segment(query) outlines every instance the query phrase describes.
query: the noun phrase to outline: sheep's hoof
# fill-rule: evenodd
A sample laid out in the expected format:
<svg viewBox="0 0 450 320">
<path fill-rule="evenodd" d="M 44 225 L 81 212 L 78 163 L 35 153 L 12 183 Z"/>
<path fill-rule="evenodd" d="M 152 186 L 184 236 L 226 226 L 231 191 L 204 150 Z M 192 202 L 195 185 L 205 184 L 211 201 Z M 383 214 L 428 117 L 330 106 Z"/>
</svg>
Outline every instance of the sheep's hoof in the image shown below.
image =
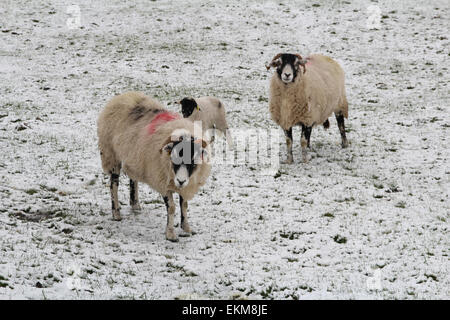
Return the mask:
<svg viewBox="0 0 450 320">
<path fill-rule="evenodd" d="M 166 233 L 166 239 L 172 242 L 178 242 L 179 240 L 174 231 L 175 230 L 167 230 Z"/>
<path fill-rule="evenodd" d="M 293 157 L 288 157 L 286 160 L 282 161 L 282 164 L 292 164 L 293 162 Z"/>
<path fill-rule="evenodd" d="M 120 211 L 116 210 L 114 212 L 113 210 L 112 217 L 114 221 L 121 221 L 122 219 L 121 214 L 120 216 Z"/>
<path fill-rule="evenodd" d="M 177 238 L 175 235 L 175 238 L 170 238 L 166 236 L 166 239 L 172 242 L 179 242 L 178 236 Z"/>
<path fill-rule="evenodd" d="M 341 144 L 342 148 L 347 148 L 348 146 L 349 145 L 347 140 L 344 141 L 343 140 Z"/>
<path fill-rule="evenodd" d="M 189 225 L 183 225 L 182 227 L 183 233 L 179 235 L 182 237 L 188 237 L 192 235 L 194 235 L 197 233 L 191 229 Z"/>
<path fill-rule="evenodd" d="M 192 236 L 196 234 L 196 232 L 187 232 L 183 230 L 180 234 L 179 232 L 179 237 L 188 237 Z"/>
<path fill-rule="evenodd" d="M 133 205 L 132 206 L 132 210 L 137 211 L 141 210 L 141 208 L 140 204 L 135 204 Z"/>
<path fill-rule="evenodd" d="M 308 163 L 308 159 L 307 155 L 303 155 L 302 158 L 303 163 Z"/>
</svg>

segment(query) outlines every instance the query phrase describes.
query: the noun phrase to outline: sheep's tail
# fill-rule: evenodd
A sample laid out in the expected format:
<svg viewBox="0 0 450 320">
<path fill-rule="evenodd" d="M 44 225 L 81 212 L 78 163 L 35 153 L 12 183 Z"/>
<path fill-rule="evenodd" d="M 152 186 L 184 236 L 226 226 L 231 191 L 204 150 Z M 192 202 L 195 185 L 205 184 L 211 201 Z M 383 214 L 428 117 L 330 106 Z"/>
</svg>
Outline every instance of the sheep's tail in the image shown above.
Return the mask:
<svg viewBox="0 0 450 320">
<path fill-rule="evenodd" d="M 327 119 L 323 124 L 324 129 L 327 130 L 330 126 L 329 120 Z"/>
</svg>

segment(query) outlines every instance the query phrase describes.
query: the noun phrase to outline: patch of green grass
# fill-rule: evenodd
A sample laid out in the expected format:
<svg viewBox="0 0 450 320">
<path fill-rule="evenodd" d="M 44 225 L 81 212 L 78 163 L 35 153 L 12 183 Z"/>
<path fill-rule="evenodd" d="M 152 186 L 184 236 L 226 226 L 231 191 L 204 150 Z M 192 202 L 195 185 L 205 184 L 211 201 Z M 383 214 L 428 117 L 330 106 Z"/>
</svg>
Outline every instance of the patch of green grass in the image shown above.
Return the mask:
<svg viewBox="0 0 450 320">
<path fill-rule="evenodd" d="M 339 235 L 335 235 L 333 238 L 334 241 L 340 244 L 345 244 L 347 242 L 347 238 L 343 236 Z"/>
<path fill-rule="evenodd" d="M 425 273 L 424 275 L 428 278 L 431 278 L 432 280 L 437 282 L 438 280 L 437 276 L 433 274 L 429 274 Z"/>
<path fill-rule="evenodd" d="M 268 286 L 265 290 L 260 291 L 260 295 L 264 298 L 266 298 L 264 299 L 270 298 L 271 294 L 272 293 L 274 288 L 273 289 L 273 285 Z"/>
<path fill-rule="evenodd" d="M 169 272 L 177 271 L 181 273 L 183 276 L 188 277 L 194 277 L 198 276 L 197 274 L 191 271 L 189 271 L 185 270 L 183 266 L 176 265 L 171 262 L 168 262 L 165 266 L 169 268 Z M 170 271 L 171 270 L 173 271 Z"/>
<path fill-rule="evenodd" d="M 389 190 L 386 192 L 393 193 L 400 192 L 399 186 L 398 185 L 394 183 L 390 183 L 389 186 Z"/>
<path fill-rule="evenodd" d="M 299 238 L 300 232 L 288 232 L 280 231 L 280 237 L 291 240 L 295 240 Z"/>
<path fill-rule="evenodd" d="M 304 290 L 309 291 L 307 292 L 312 292 L 313 290 L 312 288 L 306 285 L 301 285 L 297 288 Z"/>
<path fill-rule="evenodd" d="M 278 178 L 282 175 L 287 173 L 280 170 L 278 170 L 274 176 L 275 180 L 276 179 Z"/>
<path fill-rule="evenodd" d="M 341 203 L 346 202 L 350 202 L 355 200 L 354 197 L 348 197 L 350 198 L 339 199 L 335 199 L 335 202 Z"/>
<path fill-rule="evenodd" d="M 24 193 L 30 194 L 28 195 L 33 195 L 37 193 L 39 191 L 35 189 L 28 189 L 24 191 L 26 192 Z"/>
<path fill-rule="evenodd" d="M 41 184 L 40 187 L 41 189 L 52 192 L 56 192 L 57 190 L 57 188 L 53 187 L 49 187 L 43 184 Z"/>
<path fill-rule="evenodd" d="M 258 102 L 268 102 L 268 101 L 267 97 L 259 96 L 258 98 Z"/>
<path fill-rule="evenodd" d="M 374 183 L 374 187 L 377 189 L 383 189 L 384 187 L 385 186 L 381 183 Z"/>
<path fill-rule="evenodd" d="M 394 205 L 396 206 L 394 207 L 401 208 L 405 208 L 406 206 L 406 202 L 404 201 L 400 201 Z"/>
<path fill-rule="evenodd" d="M 144 204 L 162 204 L 163 202 L 161 200 L 157 199 L 152 199 L 154 200 L 150 200 L 144 201 Z"/>
</svg>

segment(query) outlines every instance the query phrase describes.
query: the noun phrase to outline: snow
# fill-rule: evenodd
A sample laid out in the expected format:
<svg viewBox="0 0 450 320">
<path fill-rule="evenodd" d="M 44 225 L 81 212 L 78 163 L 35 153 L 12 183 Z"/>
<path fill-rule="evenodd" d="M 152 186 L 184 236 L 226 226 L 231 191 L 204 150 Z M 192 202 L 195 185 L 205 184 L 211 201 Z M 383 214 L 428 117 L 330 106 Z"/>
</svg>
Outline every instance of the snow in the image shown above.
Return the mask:
<svg viewBox="0 0 450 320">
<path fill-rule="evenodd" d="M 211 3 L 204 1 L 79 1 L 81 28 L 72 28 L 71 1 L 6 1 L 0 10 L 0 251 L 0 299 L 233 299 L 446 299 L 450 298 L 449 259 L 449 152 L 449 52 L 448 25 L 450 9 L 449 1 L 289 1 L 243 2 L 229 0 Z M 127 181 L 123 175 L 119 191 L 124 218 L 120 223 L 111 220 L 109 180 L 102 172 L 97 148 L 96 119 L 100 110 L 113 95 L 136 89 L 158 99 L 172 111 L 179 111 L 174 102 L 185 96 L 215 95 L 226 104 L 228 120 L 232 129 L 278 129 L 282 160 L 287 154 L 284 139 L 268 112 L 269 73 L 264 67 L 278 52 L 324 53 L 340 62 L 346 73 L 350 117 L 346 123 L 350 148 L 342 150 L 335 120 L 331 119 L 331 129 L 313 128 L 309 163 L 300 163 L 300 129 L 294 128 L 294 165 L 281 165 L 276 175 L 265 175 L 249 164 L 215 165 L 208 182 L 190 203 L 188 211 L 190 224 L 198 233 L 172 244 L 164 238 L 166 212 L 161 196 L 140 184 L 141 214 L 129 211 Z"/>
</svg>

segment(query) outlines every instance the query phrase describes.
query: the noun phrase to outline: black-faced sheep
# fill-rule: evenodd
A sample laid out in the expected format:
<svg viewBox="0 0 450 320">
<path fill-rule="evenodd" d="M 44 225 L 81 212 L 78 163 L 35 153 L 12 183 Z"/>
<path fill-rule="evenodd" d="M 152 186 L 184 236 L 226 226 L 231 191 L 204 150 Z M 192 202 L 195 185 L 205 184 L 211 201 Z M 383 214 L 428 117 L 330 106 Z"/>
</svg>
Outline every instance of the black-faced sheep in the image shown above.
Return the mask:
<svg viewBox="0 0 450 320">
<path fill-rule="evenodd" d="M 328 117 L 334 112 L 336 117 L 342 141 L 342 147 L 346 148 L 348 144 L 345 132 L 344 117 L 348 119 L 348 104 L 346 98 L 344 72 L 337 62 L 326 56 L 315 54 L 305 59 L 297 54 L 277 54 L 266 68 L 276 67 L 276 72 L 272 77 L 270 85 L 270 97 L 269 108 L 272 119 L 281 126 L 285 133 L 288 153 L 286 163 L 293 163 L 292 146 L 292 126 L 301 125 L 302 129 L 301 143 L 303 162 L 307 161 L 306 147 L 310 147 L 310 137 L 313 126 L 322 124 L 325 128 L 329 127 Z"/>
<path fill-rule="evenodd" d="M 128 92 L 111 99 L 98 117 L 98 130 L 99 146 L 103 170 L 111 176 L 111 184 L 112 214 L 114 220 L 121 220 L 118 196 L 119 175 L 122 167 L 130 179 L 130 203 L 133 209 L 139 209 L 138 196 L 138 182 L 144 182 L 163 196 L 168 215 L 167 219 L 166 238 L 172 241 L 178 241 L 174 229 L 174 221 L 175 207 L 172 193 L 178 193 L 180 197 L 181 217 L 181 228 L 188 233 L 193 233 L 187 220 L 187 201 L 193 198 L 200 187 L 205 184 L 211 169 L 208 159 L 209 147 L 201 135 L 202 129 L 194 123 L 164 109 L 159 102 L 146 96 L 139 92 Z"/>
<path fill-rule="evenodd" d="M 227 140 L 228 145 L 231 147 L 232 143 L 231 136 L 226 118 L 226 111 L 222 102 L 218 99 L 214 97 L 208 97 L 192 98 L 184 97 L 179 103 L 181 104 L 183 117 L 195 122 L 196 121 L 201 121 L 202 127 L 205 132 L 216 129 L 223 133 Z M 211 136 L 211 141 L 214 141 L 214 133 Z"/>
</svg>

